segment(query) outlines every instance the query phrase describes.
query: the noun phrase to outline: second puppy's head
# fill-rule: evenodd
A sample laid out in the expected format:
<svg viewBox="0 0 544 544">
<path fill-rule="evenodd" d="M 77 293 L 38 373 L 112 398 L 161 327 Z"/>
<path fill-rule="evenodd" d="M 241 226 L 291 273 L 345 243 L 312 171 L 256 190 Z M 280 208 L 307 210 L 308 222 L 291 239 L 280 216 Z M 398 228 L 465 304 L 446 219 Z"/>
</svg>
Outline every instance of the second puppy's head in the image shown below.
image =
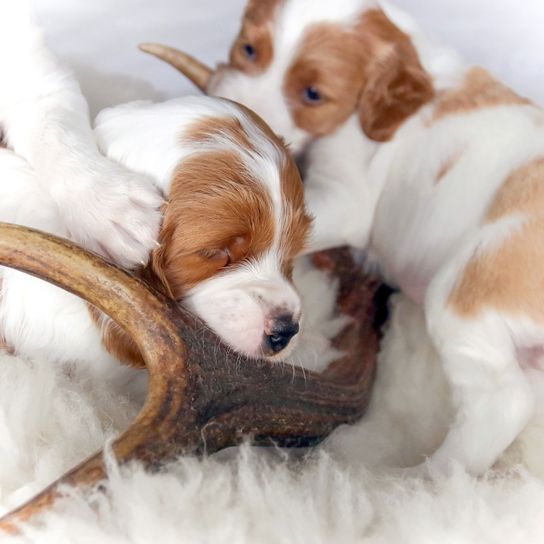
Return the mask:
<svg viewBox="0 0 544 544">
<path fill-rule="evenodd" d="M 333 133 L 353 115 L 358 117 L 362 131 L 372 140 L 383 142 L 391 139 L 400 125 L 434 96 L 433 82 L 423 67 L 412 34 L 412 23 L 407 16 L 376 0 L 249 0 L 244 13 L 240 31 L 232 46 L 228 63 L 220 64 L 214 72 L 181 52 L 155 44 L 143 44 L 140 48 L 168 62 L 190 77 L 201 89 L 212 95 L 227 97 L 248 106 L 264 118 L 276 132 L 285 138 L 295 153 L 313 140 Z"/>
<path fill-rule="evenodd" d="M 106 111 L 97 119 L 97 131 L 103 151 L 129 168 L 152 176 L 167 196 L 158 248 L 152 254 L 150 269 L 168 295 L 191 309 L 234 349 L 252 357 L 277 357 L 285 352 L 298 332 L 301 310 L 300 300 L 292 285 L 291 275 L 294 258 L 304 247 L 311 223 L 304 208 L 302 184 L 297 170 L 284 146 L 260 118 L 245 108 L 225 100 L 192 97 L 156 105 L 138 103 Z"/>
</svg>

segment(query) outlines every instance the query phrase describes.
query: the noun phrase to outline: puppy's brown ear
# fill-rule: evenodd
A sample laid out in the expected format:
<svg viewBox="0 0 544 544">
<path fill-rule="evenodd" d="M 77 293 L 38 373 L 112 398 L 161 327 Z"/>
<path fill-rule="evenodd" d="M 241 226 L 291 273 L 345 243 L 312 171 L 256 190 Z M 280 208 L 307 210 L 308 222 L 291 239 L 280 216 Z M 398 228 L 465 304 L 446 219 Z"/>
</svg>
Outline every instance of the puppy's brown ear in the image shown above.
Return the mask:
<svg viewBox="0 0 544 544">
<path fill-rule="evenodd" d="M 141 354 L 136 344 L 130 335 L 118 324 L 103 314 L 97 309 L 89 304 L 88 307 L 91 317 L 97 327 L 101 330 L 102 338 L 102 343 L 108 352 L 123 363 L 136 368 L 145 368 L 145 363 Z"/>
<path fill-rule="evenodd" d="M 363 90 L 360 98 L 358 110 L 361 125 L 364 132 L 370 139 L 380 142 L 389 141 L 403 122 L 433 98 L 434 92 L 432 81 L 421 65 L 415 51 L 410 43 L 402 42 L 383 46 L 385 50 L 381 52 L 378 58 L 369 62 Z"/>
</svg>

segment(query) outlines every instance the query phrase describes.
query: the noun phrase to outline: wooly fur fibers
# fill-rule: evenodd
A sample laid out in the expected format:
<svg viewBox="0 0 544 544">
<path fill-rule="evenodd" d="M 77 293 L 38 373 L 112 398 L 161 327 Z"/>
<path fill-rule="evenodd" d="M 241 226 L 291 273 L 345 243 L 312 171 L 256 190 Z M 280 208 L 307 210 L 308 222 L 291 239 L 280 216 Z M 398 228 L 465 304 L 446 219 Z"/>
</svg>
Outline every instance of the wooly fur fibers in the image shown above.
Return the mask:
<svg viewBox="0 0 544 544">
<path fill-rule="evenodd" d="M 397 478 L 393 467 L 416 463 L 438 443 L 449 421 L 449 399 L 437 359 L 425 335 L 420 311 L 403 297 L 395 297 L 393 318 L 384 342 L 376 384 L 367 416 L 357 425 L 339 429 L 320 447 L 303 457 L 247 447 L 235 448 L 204 459 L 182 458 L 159 473 L 148 474 L 138 465 L 120 468 L 108 458 L 110 476 L 106 493 L 95 493 L 87 500 L 73 490 L 41 519 L 25 527 L 21 536 L 4 538 L 1 542 L 86 543 L 147 543 L 159 540 L 164 543 L 321 543 L 522 542 L 541 542 L 544 538 L 544 482 L 517 462 L 525 462 L 530 470 L 542 473 L 542 461 L 538 462 L 543 436 L 538 425 L 531 425 L 503 460 L 501 469 L 477 480 L 457 467 L 450 476 L 424 480 Z M 41 362 L 29 362 L 5 355 L 0 360 L 0 505 L 5 512 L 38 490 L 126 427 L 140 405 L 104 383 L 98 383 L 72 371 L 70 377 L 62 370 Z"/>
</svg>

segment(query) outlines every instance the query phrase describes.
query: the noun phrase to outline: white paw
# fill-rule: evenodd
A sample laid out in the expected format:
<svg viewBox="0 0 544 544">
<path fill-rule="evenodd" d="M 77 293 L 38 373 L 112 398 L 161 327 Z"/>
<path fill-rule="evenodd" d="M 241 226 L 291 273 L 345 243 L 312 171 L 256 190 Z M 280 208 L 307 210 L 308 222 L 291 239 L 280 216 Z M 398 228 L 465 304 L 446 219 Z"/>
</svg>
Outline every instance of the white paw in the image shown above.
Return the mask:
<svg viewBox="0 0 544 544">
<path fill-rule="evenodd" d="M 163 202 L 163 197 L 150 178 L 134 173 L 100 156 L 97 161 L 84 161 L 78 165 L 78 170 L 70 185 L 71 190 L 69 195 L 65 194 L 67 183 L 57 185 L 58 189 L 54 196 L 58 204 L 70 238 L 84 247 L 100 254 L 119 265 L 128 269 L 146 264 L 152 250 L 156 247 L 161 218 L 160 208 Z M 64 170 L 60 175 L 71 175 Z"/>
</svg>

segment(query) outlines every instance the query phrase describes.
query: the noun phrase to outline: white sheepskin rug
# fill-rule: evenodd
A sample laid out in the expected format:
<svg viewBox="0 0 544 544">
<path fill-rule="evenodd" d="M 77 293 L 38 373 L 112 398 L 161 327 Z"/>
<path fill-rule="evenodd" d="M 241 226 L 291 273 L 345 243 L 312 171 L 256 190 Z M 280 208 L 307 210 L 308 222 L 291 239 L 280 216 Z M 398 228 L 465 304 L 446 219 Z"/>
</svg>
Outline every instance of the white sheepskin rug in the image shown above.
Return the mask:
<svg viewBox="0 0 544 544">
<path fill-rule="evenodd" d="M 55 510 L 23 529 L 22 536 L 2 538 L 1 542 L 88 543 L 263 543 L 435 543 L 439 542 L 540 543 L 544 541 L 544 482 L 540 479 L 544 466 L 539 455 L 544 434 L 534 420 L 494 471 L 476 480 L 457 468 L 452 475 L 431 480 L 403 479 L 395 476 L 395 467 L 417 463 L 440 441 L 450 416 L 448 395 L 435 356 L 423 333 L 421 313 L 405 299 L 397 296 L 392 322 L 384 343 L 373 399 L 366 418 L 358 425 L 338 430 L 323 446 L 303 455 L 244 447 L 203 459 L 181 458 L 160 473 L 148 474 L 138 465 L 120 468 L 108 457 L 110 477 L 106 493 L 95 493 L 89 499 L 67 489 L 67 496 L 57 503 Z M 104 383 L 36 361 L 32 362 L 5 355 L 0 358 L 0 506 L 4 512 L 23 501 L 126 427 L 140 406 Z"/>
</svg>

